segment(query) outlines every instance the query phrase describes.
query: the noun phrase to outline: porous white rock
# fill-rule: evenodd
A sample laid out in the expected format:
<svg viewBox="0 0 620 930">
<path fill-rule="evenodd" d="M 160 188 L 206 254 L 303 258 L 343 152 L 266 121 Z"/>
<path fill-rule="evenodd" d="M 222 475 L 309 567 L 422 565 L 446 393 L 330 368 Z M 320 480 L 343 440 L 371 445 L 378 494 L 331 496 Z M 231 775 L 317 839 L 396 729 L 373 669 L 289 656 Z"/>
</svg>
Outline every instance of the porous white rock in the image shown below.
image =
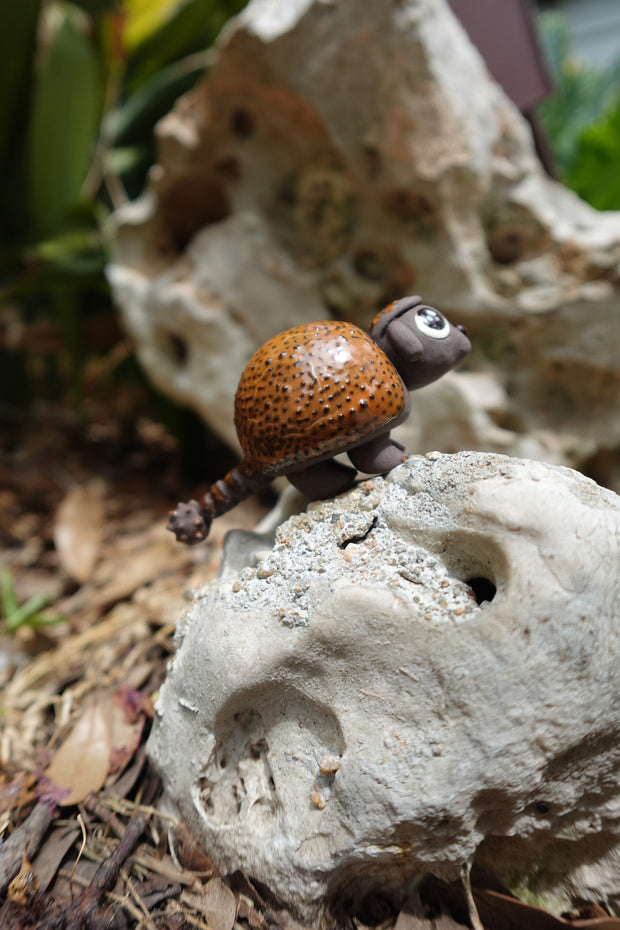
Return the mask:
<svg viewBox="0 0 620 930">
<path fill-rule="evenodd" d="M 253 351 L 273 333 L 307 320 L 335 317 L 366 325 L 384 302 L 415 292 L 468 327 L 474 349 L 467 366 L 492 378 L 506 399 L 502 445 L 487 444 L 486 406 L 464 426 L 482 430 L 465 446 L 535 456 L 579 466 L 598 456 L 599 472 L 620 443 L 620 364 L 619 343 L 620 213 L 599 214 L 546 176 L 535 155 L 528 124 L 489 76 L 481 59 L 444 0 L 364 0 L 362 17 L 358 0 L 253 0 L 220 37 L 218 59 L 202 84 L 183 99 L 158 127 L 159 157 L 144 198 L 116 213 L 109 275 L 122 315 L 146 370 L 161 389 L 194 408 L 232 447 L 237 445 L 232 413 L 238 377 Z M 434 393 L 442 428 L 433 440 L 433 420 L 425 424 L 431 447 L 454 451 L 463 426 L 445 394 Z"/>
<path fill-rule="evenodd" d="M 620 686 L 620 498 L 570 469 L 500 455 L 460 453 L 411 458 L 385 478 L 368 480 L 339 498 L 316 504 L 281 525 L 271 552 L 261 536 L 254 565 L 230 571 L 198 592 L 178 627 L 176 655 L 160 694 L 148 751 L 164 780 L 167 796 L 226 871 L 241 867 L 268 886 L 305 917 L 317 920 L 328 909 L 348 906 L 377 888 L 400 902 L 413 878 L 427 872 L 454 879 L 463 861 L 484 866 L 505 882 L 522 878 L 565 897 L 595 889 L 598 897 L 617 898 L 620 890 L 620 704 L 616 699 Z"/>
</svg>

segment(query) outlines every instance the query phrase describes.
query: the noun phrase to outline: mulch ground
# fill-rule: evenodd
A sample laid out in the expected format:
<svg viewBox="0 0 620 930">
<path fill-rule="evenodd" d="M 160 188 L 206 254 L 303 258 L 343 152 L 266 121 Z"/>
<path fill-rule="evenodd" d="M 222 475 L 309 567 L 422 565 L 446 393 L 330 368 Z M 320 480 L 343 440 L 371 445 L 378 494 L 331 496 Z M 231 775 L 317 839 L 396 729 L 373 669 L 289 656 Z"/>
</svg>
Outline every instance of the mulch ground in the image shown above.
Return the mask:
<svg viewBox="0 0 620 930">
<path fill-rule="evenodd" d="M 162 785 L 146 760 L 145 748 L 155 699 L 172 653 L 175 622 L 183 607 L 183 592 L 203 585 L 218 572 L 223 537 L 230 527 L 251 528 L 266 511 L 266 504 L 252 500 L 216 522 L 208 544 L 190 549 L 178 545 L 165 528 L 167 510 L 191 488 L 182 488 L 176 444 L 159 424 L 136 411 L 94 414 L 85 428 L 74 412 L 40 405 L 26 423 L 13 409 L 0 409 L 0 565 L 2 569 L 3 617 L 0 632 L 0 927 L 54 930 L 197 927 L 206 930 L 304 930 L 303 925 L 265 888 L 240 871 L 224 876 L 182 823 L 158 807 Z M 492 890 L 473 889 L 479 917 L 468 896 L 467 881 L 458 890 L 429 879 L 395 914 L 387 902 L 376 901 L 364 914 L 341 917 L 338 925 L 353 930 L 438 930 L 468 926 L 498 930 L 525 927 L 537 930 L 571 926 L 619 930 L 620 922 L 595 906 L 561 918 Z"/>
</svg>

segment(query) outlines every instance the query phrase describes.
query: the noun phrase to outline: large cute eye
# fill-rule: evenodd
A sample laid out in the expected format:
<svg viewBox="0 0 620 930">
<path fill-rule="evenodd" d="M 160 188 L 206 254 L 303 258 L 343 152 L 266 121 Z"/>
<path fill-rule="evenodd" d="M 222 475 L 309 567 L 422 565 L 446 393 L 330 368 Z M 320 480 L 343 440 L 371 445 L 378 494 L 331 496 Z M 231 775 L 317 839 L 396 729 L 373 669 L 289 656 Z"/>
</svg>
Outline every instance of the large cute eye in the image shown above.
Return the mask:
<svg viewBox="0 0 620 930">
<path fill-rule="evenodd" d="M 417 326 L 420 332 L 434 339 L 441 339 L 445 338 L 450 334 L 451 328 L 450 323 L 440 312 L 433 308 L 429 307 L 422 307 L 416 311 L 415 320 Z"/>
</svg>

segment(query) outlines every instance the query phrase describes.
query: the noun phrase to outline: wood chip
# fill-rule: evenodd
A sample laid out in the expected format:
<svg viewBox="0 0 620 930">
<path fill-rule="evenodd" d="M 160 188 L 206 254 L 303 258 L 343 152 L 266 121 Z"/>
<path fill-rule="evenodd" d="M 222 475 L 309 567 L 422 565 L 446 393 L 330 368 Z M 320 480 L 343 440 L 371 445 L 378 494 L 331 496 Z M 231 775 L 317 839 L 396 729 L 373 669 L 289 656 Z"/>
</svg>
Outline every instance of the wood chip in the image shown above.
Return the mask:
<svg viewBox="0 0 620 930">
<path fill-rule="evenodd" d="M 63 860 L 81 833 L 79 826 L 75 821 L 61 826 L 56 827 L 40 849 L 39 853 L 33 863 L 33 870 L 37 877 L 41 891 L 45 891 L 54 879 Z"/>
<path fill-rule="evenodd" d="M 0 848 L 0 896 L 4 894 L 9 884 L 18 873 L 21 867 L 22 859 L 26 853 L 32 857 L 38 850 L 42 840 L 53 818 L 52 805 L 43 802 L 39 802 L 24 821 L 13 832 Z"/>
</svg>

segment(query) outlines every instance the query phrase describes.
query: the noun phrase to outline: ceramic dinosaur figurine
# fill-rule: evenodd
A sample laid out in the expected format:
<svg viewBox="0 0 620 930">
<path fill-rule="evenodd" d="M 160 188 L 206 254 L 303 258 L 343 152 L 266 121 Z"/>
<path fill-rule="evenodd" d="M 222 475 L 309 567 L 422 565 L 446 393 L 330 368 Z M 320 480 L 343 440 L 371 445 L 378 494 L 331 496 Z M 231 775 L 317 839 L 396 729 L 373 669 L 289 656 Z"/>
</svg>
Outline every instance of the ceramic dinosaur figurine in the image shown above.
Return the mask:
<svg viewBox="0 0 620 930">
<path fill-rule="evenodd" d="M 312 500 L 335 495 L 352 486 L 358 470 L 370 474 L 386 473 L 405 459 L 403 447 L 390 438 L 390 430 L 405 420 L 410 410 L 410 391 L 428 385 L 456 366 L 472 349 L 462 326 L 452 326 L 445 316 L 413 295 L 390 304 L 374 318 L 367 333 L 352 323 L 328 321 L 299 325 L 274 337 L 257 350 L 243 372 L 235 398 L 235 425 L 243 452 L 243 461 L 209 488 L 199 501 L 181 502 L 171 514 L 168 528 L 184 543 L 193 544 L 206 539 L 212 520 L 282 475 Z M 332 457 L 345 451 L 354 467 L 339 463 Z"/>
</svg>

